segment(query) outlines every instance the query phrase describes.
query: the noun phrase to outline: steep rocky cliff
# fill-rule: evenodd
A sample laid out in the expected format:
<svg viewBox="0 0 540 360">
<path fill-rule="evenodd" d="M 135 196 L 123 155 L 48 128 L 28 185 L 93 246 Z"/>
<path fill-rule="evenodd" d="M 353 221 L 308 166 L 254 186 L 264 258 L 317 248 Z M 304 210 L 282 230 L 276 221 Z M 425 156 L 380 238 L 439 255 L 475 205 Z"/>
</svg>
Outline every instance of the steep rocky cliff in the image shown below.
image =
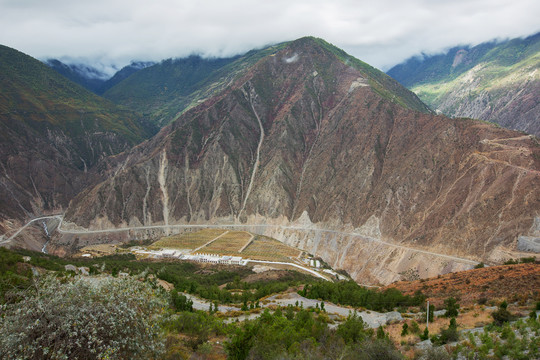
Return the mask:
<svg viewBox="0 0 540 360">
<path fill-rule="evenodd" d="M 515 39 L 498 43 L 492 42 L 478 45 L 474 47 L 455 47 L 445 54 L 411 59 L 389 70 L 388 74 L 407 86 L 432 108 L 452 117 L 469 117 L 494 122 L 504 127 L 523 131 L 540 137 L 540 33 L 524 39 Z"/>
<path fill-rule="evenodd" d="M 37 60 L 8 47 L 0 46 L 0 235 L 8 233 L 24 220 L 43 213 L 58 211 L 67 207 L 69 201 L 86 186 L 100 177 L 97 173 L 91 175 L 91 170 L 100 159 L 121 152 L 149 137 L 152 130 L 144 127 L 140 117 L 90 93 L 81 87 L 64 78 Z"/>
<path fill-rule="evenodd" d="M 506 251 L 515 250 L 518 235 L 531 234 L 535 217 L 540 217 L 540 145 L 535 138 L 473 120 L 435 116 L 411 93 L 385 75 L 318 39 L 304 38 L 281 47 L 244 71 L 223 91 L 186 112 L 152 139 L 117 157 L 115 166 L 106 180 L 84 191 L 73 200 L 65 216 L 63 229 L 100 229 L 193 223 L 231 223 L 252 225 L 251 231 L 265 233 L 320 255 L 333 266 L 346 269 L 358 280 L 390 282 L 400 277 L 399 273 L 411 270 L 426 275 L 470 267 L 472 263 L 451 257 L 496 261 Z M 84 235 L 86 242 L 103 241 L 104 232 Z M 55 241 L 61 244 L 74 235 L 65 234 Z"/>
</svg>

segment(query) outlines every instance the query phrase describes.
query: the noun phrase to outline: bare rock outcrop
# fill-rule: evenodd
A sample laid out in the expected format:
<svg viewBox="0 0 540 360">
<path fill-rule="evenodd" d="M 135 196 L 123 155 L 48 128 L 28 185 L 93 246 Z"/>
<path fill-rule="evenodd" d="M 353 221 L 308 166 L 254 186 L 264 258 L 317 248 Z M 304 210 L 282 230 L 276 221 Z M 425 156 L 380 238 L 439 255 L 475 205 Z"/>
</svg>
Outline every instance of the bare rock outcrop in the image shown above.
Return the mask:
<svg viewBox="0 0 540 360">
<path fill-rule="evenodd" d="M 315 41 L 305 39 L 293 43 L 264 58 L 247 70 L 226 90 L 186 112 L 152 139 L 117 157 L 108 179 L 84 191 L 71 202 L 64 220 L 90 230 L 157 225 L 201 223 L 271 224 L 258 230 L 319 255 L 330 264 L 346 270 L 361 282 L 390 282 L 399 278 L 399 273 L 412 269 L 423 276 L 471 267 L 473 263 L 457 259 L 484 261 L 497 249 L 514 251 L 519 236 L 528 236 L 535 217 L 540 216 L 540 146 L 536 138 L 469 119 L 453 119 L 407 108 L 399 96 L 400 87 L 382 87 L 372 68 L 352 65 Z M 280 230 L 280 226 L 299 228 Z M 104 239 L 100 232 L 94 239 Z"/>
</svg>

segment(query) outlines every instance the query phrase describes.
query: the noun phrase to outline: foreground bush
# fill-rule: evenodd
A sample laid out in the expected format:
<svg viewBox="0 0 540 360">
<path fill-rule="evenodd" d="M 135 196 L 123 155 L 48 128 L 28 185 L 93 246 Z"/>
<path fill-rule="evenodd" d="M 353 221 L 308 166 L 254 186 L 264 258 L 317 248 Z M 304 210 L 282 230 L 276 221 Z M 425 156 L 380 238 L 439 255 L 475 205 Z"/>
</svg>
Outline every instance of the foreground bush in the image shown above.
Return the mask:
<svg viewBox="0 0 540 360">
<path fill-rule="evenodd" d="M 167 305 L 166 299 L 148 284 L 130 279 L 97 279 L 89 280 L 81 279 L 64 283 L 56 278 L 49 277 L 38 282 L 34 291 L 27 291 L 20 302 L 3 306 L 0 322 L 0 358 L 5 359 L 147 359 L 159 355 L 163 350 L 159 324 L 159 315 Z"/>
</svg>

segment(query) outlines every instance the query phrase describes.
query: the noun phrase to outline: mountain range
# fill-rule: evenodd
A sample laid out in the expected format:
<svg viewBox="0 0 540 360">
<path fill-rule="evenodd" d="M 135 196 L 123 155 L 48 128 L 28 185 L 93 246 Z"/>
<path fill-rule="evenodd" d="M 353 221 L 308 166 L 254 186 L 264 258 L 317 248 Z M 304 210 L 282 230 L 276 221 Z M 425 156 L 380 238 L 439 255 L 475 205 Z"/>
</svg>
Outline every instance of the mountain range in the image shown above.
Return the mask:
<svg viewBox="0 0 540 360">
<path fill-rule="evenodd" d="M 89 159 L 86 166 L 69 162 L 74 174 L 53 170 L 67 179 L 85 179 L 54 206 L 36 205 L 25 217 L 45 209 L 65 210 L 61 231 L 55 234 L 48 247 L 58 254 L 70 253 L 84 245 L 160 236 L 175 231 L 177 225 L 225 224 L 268 235 L 322 257 L 331 267 L 346 270 L 357 282 L 388 283 L 400 278 L 400 273 L 412 271 L 423 277 L 471 267 L 479 261 L 496 263 L 519 253 L 540 237 L 540 143 L 536 137 L 470 119 L 454 119 L 433 113 L 417 96 L 389 76 L 320 39 L 309 37 L 253 51 L 237 58 L 206 60 L 195 57 L 179 60 L 168 60 L 137 71 L 104 93 L 104 97 L 120 105 L 104 100 L 63 79 L 59 81 L 45 65 L 39 66 L 30 59 L 23 59 L 47 76 L 49 103 L 84 104 L 74 112 L 87 114 L 91 103 L 102 108 L 101 117 L 93 119 L 92 127 L 82 126 L 84 137 L 63 129 L 63 139 L 80 145 L 99 132 L 101 141 L 109 141 L 109 148 L 102 144 L 88 157 L 70 155 L 70 160 Z M 48 133 L 73 121 L 69 116 L 61 122 L 51 118 L 45 123 Z M 12 135 L 21 145 L 40 135 Z M 31 181 L 21 187 L 36 204 Z M 56 190 L 56 183 L 43 176 L 38 182 Z M 13 68 L 1 71 L 5 78 L 16 77 Z M 51 88 L 77 89 L 68 96 Z M 149 122 L 163 127 L 154 137 Z M 46 118 L 51 111 L 43 104 L 39 115 Z M 24 215 L 5 211 L 5 220 Z M 27 103 L 13 100 L 19 113 Z M 12 157 L 2 163 L 19 164 Z M 108 118 L 119 126 L 111 129 Z M 10 209 L 17 206 L 12 199 Z"/>
<path fill-rule="evenodd" d="M 485 120 L 513 129 L 540 136 L 540 103 L 538 94 L 540 93 L 540 33 L 531 36 L 498 42 L 494 41 L 473 46 L 462 46 L 454 47 L 444 54 L 430 56 L 414 57 L 390 69 L 388 74 L 413 91 L 427 104 L 433 109 L 452 117 L 467 117 Z"/>
<path fill-rule="evenodd" d="M 22 220 L 44 212 L 62 211 L 73 197 L 93 180 L 88 171 L 107 156 L 119 153 L 149 137 L 155 132 L 155 128 L 134 112 L 120 107 L 94 94 L 65 78 L 39 61 L 8 47 L 0 46 L 0 162 L 2 169 L 0 176 L 0 228 L 5 232 L 14 220 Z"/>
<path fill-rule="evenodd" d="M 132 62 L 115 73 L 112 77 L 105 73 L 90 65 L 82 64 L 67 64 L 57 59 L 47 59 L 44 63 L 57 72 L 70 80 L 95 93 L 101 95 L 112 87 L 136 72 L 154 64 L 153 62 L 132 61 Z"/>
</svg>

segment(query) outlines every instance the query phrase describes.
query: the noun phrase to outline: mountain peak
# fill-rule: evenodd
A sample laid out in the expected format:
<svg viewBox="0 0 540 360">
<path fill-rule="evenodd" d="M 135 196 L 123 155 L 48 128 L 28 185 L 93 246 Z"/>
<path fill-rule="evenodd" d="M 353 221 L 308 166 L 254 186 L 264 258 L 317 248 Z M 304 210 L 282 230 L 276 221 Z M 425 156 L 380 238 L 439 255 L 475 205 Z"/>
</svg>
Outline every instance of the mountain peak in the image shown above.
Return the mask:
<svg viewBox="0 0 540 360">
<path fill-rule="evenodd" d="M 292 41 L 278 44 L 257 50 L 253 50 L 241 56 L 224 59 L 206 59 L 192 58 L 163 61 L 134 74 L 105 92 L 104 96 L 115 102 L 138 111 L 148 116 L 156 123 L 163 126 L 173 121 L 182 113 L 223 91 L 236 81 L 249 78 L 250 74 L 264 69 L 263 63 L 269 65 L 285 75 L 295 67 L 287 66 L 278 69 L 276 65 L 302 65 L 303 74 L 298 74 L 299 78 L 310 76 L 315 72 L 319 74 L 325 73 L 329 77 L 339 77 L 337 72 L 349 72 L 354 78 L 349 80 L 349 85 L 358 78 L 362 78 L 373 90 L 383 97 L 404 107 L 424 112 L 430 111 L 414 94 L 380 71 L 349 55 L 340 49 L 319 38 L 308 36 Z M 270 79 L 276 75 L 269 71 L 266 79 Z M 329 69 L 337 71 L 333 73 Z"/>
</svg>

